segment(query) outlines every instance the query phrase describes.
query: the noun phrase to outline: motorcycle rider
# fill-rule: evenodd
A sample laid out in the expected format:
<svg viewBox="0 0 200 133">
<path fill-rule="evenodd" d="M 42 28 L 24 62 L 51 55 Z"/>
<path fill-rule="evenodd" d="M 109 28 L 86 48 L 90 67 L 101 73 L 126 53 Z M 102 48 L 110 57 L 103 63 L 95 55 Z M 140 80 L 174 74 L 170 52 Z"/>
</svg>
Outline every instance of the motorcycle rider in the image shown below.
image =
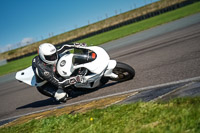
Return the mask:
<svg viewBox="0 0 200 133">
<path fill-rule="evenodd" d="M 86 46 L 86 44 L 84 43 L 80 43 L 66 44 L 61 47 L 61 48 L 57 50 L 55 46 L 49 43 L 44 43 L 39 46 L 38 54 L 40 54 L 34 58 L 33 57 L 32 63 L 32 67 L 34 72 L 36 76 L 36 84 L 38 91 L 44 95 L 55 98 L 57 102 L 58 101 L 61 102 L 66 102 L 68 95 L 63 89 L 69 86 L 78 82 L 82 82 L 82 76 L 80 75 L 75 76 L 68 79 L 65 79 L 60 76 L 59 75 L 56 70 L 56 65 L 60 55 L 64 54 L 65 52 L 69 52 L 70 49 L 77 48 L 81 46 Z"/>
</svg>

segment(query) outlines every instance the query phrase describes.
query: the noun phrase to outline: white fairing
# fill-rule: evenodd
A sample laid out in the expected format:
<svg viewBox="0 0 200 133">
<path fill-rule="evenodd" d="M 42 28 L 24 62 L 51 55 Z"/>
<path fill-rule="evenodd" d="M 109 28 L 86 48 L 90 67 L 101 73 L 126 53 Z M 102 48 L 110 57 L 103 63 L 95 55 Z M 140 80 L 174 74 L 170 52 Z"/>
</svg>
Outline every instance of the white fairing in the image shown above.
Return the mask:
<svg viewBox="0 0 200 133">
<path fill-rule="evenodd" d="M 88 49 L 93 51 L 97 54 L 97 58 L 93 61 L 88 63 L 77 65 L 73 65 L 72 62 L 73 54 L 64 55 L 59 61 L 57 65 L 57 70 L 59 74 L 63 77 L 67 78 L 70 77 L 70 76 L 75 69 L 83 67 L 88 69 L 89 70 L 93 73 L 98 74 L 102 73 L 102 72 L 107 66 L 109 62 L 110 58 L 107 53 L 103 48 L 94 46 L 92 47 L 87 47 L 83 49 Z M 63 67 L 63 62 L 66 62 L 64 66 Z"/>
<path fill-rule="evenodd" d="M 16 79 L 25 83 L 31 86 L 36 86 L 36 80 L 35 75 L 33 71 L 32 66 L 29 67 L 21 71 L 17 72 L 15 77 Z"/>
<path fill-rule="evenodd" d="M 102 48 L 100 47 L 94 46 L 92 47 L 87 47 L 86 49 L 92 50 L 93 51 L 97 54 L 97 58 L 94 61 L 87 63 L 75 66 L 74 65 L 75 70 L 77 68 L 84 67 L 88 69 L 93 73 L 99 74 L 102 73 L 103 69 L 104 71 L 107 66 L 109 62 L 110 58 L 106 51 Z"/>
<path fill-rule="evenodd" d="M 65 78 L 69 78 L 72 73 L 74 70 L 72 62 L 73 56 L 73 54 L 69 54 L 62 56 L 60 60 L 58 61 L 57 66 L 57 70 L 60 75 Z"/>
</svg>

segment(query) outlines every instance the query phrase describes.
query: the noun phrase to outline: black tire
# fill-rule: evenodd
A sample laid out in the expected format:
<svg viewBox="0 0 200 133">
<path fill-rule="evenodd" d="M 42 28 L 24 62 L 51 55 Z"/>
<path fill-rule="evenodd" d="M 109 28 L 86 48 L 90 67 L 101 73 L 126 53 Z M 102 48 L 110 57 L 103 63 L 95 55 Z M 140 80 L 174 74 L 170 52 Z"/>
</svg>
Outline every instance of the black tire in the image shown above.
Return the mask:
<svg viewBox="0 0 200 133">
<path fill-rule="evenodd" d="M 124 63 L 118 62 L 117 63 L 117 64 L 115 68 L 113 69 L 113 73 L 117 74 L 118 76 L 118 78 L 111 78 L 111 80 L 121 82 L 133 79 L 135 75 L 135 70 L 130 66 Z"/>
</svg>

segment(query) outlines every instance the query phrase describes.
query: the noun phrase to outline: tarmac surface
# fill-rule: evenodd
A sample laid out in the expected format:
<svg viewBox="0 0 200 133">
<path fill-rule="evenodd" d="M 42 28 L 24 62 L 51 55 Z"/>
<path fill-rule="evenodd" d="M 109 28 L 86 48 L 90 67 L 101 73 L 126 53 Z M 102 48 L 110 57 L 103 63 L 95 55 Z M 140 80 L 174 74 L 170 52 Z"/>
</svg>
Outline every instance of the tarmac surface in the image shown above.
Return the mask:
<svg viewBox="0 0 200 133">
<path fill-rule="evenodd" d="M 131 65 L 136 70 L 136 75 L 134 79 L 126 82 L 120 83 L 110 82 L 103 87 L 89 93 L 79 92 L 74 93 L 72 99 L 68 100 L 66 104 L 73 104 L 94 99 L 102 98 L 107 96 L 123 94 L 133 92 L 138 92 L 138 93 L 124 100 L 123 103 L 128 103 L 140 100 L 146 101 L 159 100 L 161 99 L 166 100 L 180 96 L 195 96 L 199 95 L 200 89 L 200 14 L 196 14 L 191 16 L 160 26 L 117 40 L 102 45 L 108 52 L 112 59 Z M 14 73 L 0 78 L 0 123 L 4 121 L 9 121 L 21 116 L 34 112 L 38 112 L 54 108 L 60 107 L 60 104 L 55 103 L 51 99 L 40 94 L 36 88 L 28 86 L 13 79 Z"/>
</svg>

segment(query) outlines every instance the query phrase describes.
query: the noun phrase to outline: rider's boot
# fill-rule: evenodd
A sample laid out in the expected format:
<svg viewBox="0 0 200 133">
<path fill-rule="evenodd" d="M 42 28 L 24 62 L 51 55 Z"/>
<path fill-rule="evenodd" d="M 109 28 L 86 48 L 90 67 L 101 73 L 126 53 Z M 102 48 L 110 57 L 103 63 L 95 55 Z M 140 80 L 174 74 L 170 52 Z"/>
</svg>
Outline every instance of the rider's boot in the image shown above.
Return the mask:
<svg viewBox="0 0 200 133">
<path fill-rule="evenodd" d="M 54 97 L 56 100 L 57 101 L 63 103 L 65 103 L 66 102 L 68 98 L 68 94 L 64 91 L 62 89 L 58 89 L 55 94 Z"/>
</svg>

